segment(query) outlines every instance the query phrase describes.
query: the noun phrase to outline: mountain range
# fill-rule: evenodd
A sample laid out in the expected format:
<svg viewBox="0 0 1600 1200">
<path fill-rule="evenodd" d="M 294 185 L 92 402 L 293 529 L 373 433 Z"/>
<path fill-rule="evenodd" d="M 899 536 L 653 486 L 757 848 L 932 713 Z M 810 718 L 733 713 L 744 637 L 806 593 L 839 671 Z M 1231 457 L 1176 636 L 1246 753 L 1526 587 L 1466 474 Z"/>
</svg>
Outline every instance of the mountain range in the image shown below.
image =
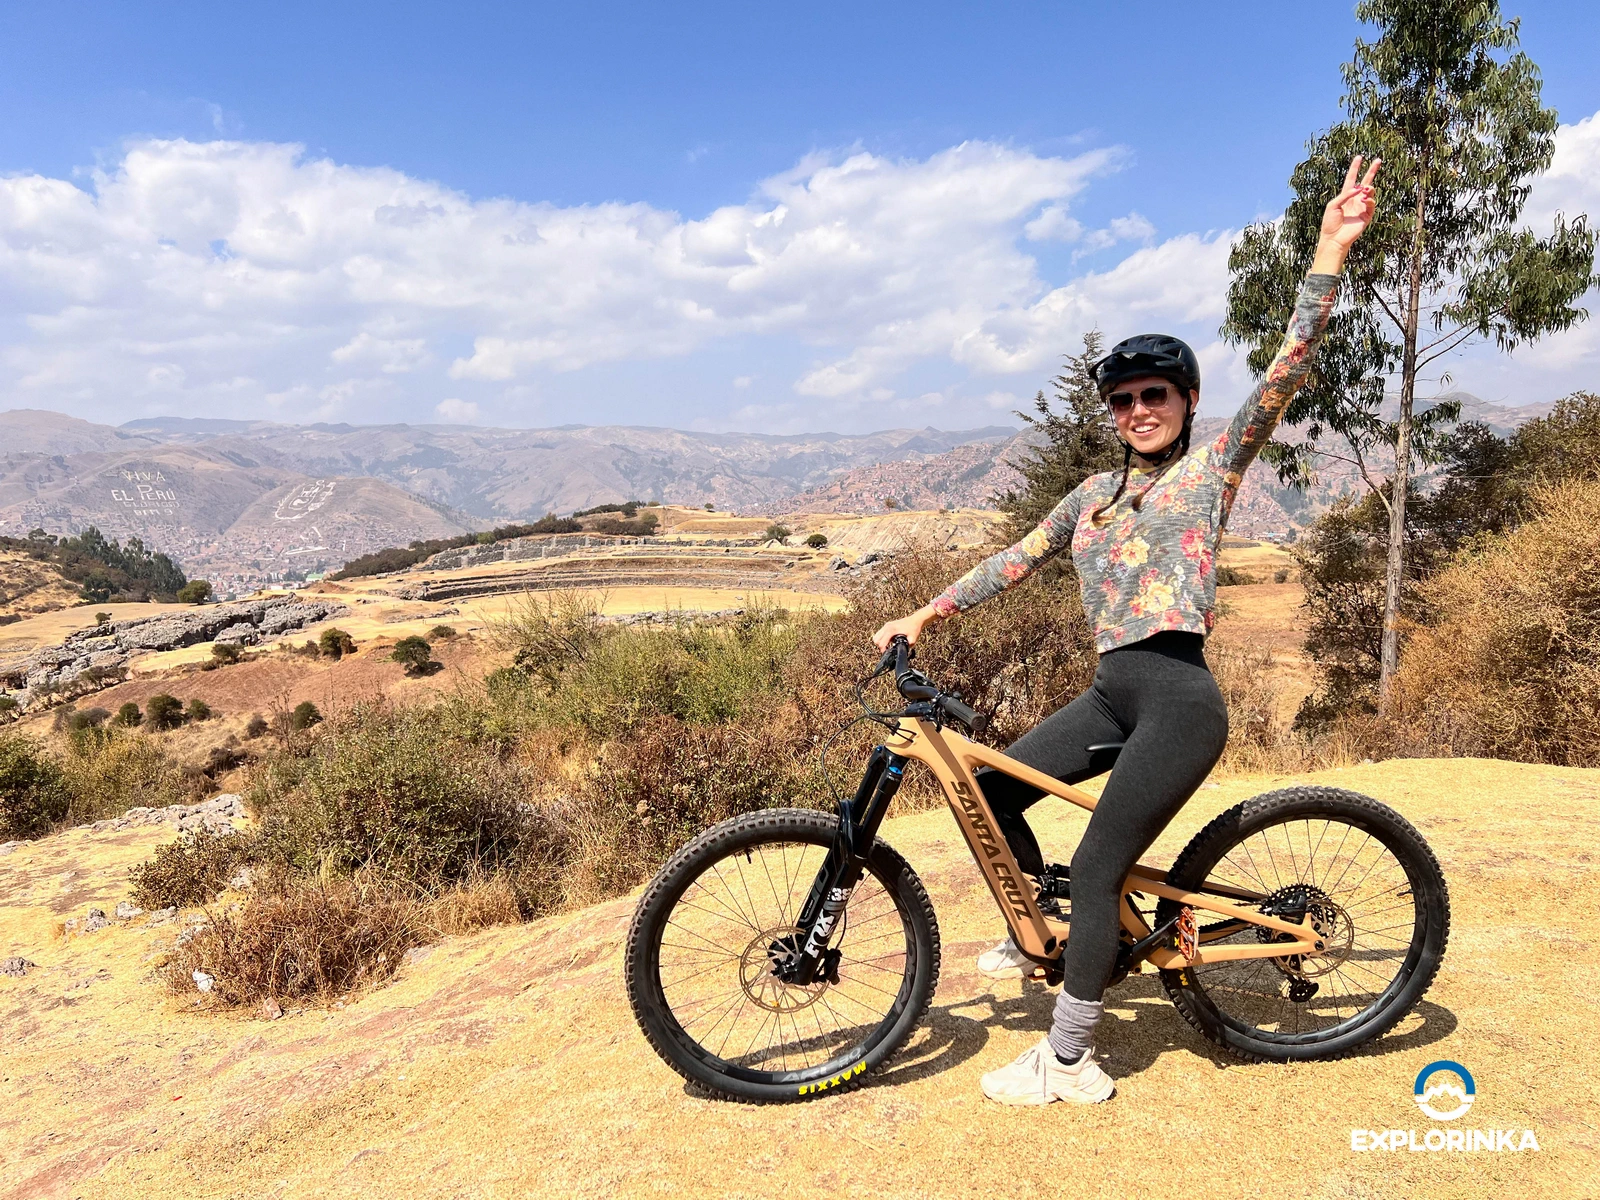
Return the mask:
<svg viewBox="0 0 1600 1200">
<path fill-rule="evenodd" d="M 222 419 L 155 418 L 112 427 L 40 410 L 0 412 L 0 533 L 74 532 L 92 523 L 119 540 L 135 534 L 227 593 L 293 574 L 328 569 L 372 550 L 630 498 L 713 506 L 720 510 L 764 511 L 847 470 L 879 462 L 934 457 L 960 446 L 1006 442 L 1016 430 L 995 426 L 965 431 L 893 430 L 861 435 L 710 434 L 657 428 L 572 426 L 534 430 L 446 426 L 295 425 Z"/>
<path fill-rule="evenodd" d="M 898 429 L 860 435 L 707 433 L 633 426 L 573 426 L 522 430 L 453 425 L 290 425 L 264 421 L 172 417 L 141 419 L 114 428 L 43 410 L 0 412 L 0 533 L 73 533 L 92 523 L 119 540 L 134 535 L 177 559 L 190 575 L 208 578 L 225 594 L 336 566 L 373 550 L 626 499 L 654 500 L 752 513 L 982 506 L 1021 480 L 1012 464 L 1026 453 L 1034 433 L 1000 425 L 957 431 Z M 1250 472 L 1237 503 L 1231 527 L 1248 536 L 1285 536 L 1341 495 L 1362 487 L 1355 466 L 1327 458 L 1308 492 L 1281 488 L 1267 470 Z M 1464 420 L 1482 420 L 1503 435 L 1550 406 L 1502 407 L 1456 392 Z M 1214 438 L 1225 418 L 1196 420 L 1196 441 Z"/>
</svg>

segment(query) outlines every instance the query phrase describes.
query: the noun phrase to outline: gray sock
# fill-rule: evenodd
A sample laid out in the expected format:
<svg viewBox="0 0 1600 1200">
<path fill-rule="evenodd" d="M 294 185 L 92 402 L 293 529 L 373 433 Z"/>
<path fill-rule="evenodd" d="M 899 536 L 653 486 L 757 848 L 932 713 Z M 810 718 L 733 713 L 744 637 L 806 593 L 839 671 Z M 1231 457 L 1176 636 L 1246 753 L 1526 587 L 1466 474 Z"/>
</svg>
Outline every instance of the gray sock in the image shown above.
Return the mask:
<svg viewBox="0 0 1600 1200">
<path fill-rule="evenodd" d="M 1103 1015 L 1104 1006 L 1102 1001 L 1083 1001 L 1072 996 L 1063 988 L 1055 1004 L 1053 1022 L 1048 1037 L 1049 1046 L 1061 1062 L 1068 1064 L 1075 1064 L 1091 1046 L 1095 1027 Z"/>
</svg>

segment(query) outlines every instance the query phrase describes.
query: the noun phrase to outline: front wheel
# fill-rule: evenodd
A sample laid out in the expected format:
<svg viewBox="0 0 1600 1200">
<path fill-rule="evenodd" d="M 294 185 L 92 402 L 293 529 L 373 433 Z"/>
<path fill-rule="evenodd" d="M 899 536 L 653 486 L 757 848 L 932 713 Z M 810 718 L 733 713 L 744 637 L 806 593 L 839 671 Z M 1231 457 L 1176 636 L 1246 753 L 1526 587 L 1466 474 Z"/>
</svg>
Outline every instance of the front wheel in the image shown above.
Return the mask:
<svg viewBox="0 0 1600 1200">
<path fill-rule="evenodd" d="M 1309 918 L 1328 946 L 1325 954 L 1242 959 L 1161 971 L 1163 986 L 1181 1014 L 1207 1038 L 1239 1057 L 1258 1062 L 1337 1058 L 1383 1035 L 1420 1001 L 1439 969 L 1449 933 L 1449 896 L 1437 859 L 1416 829 L 1397 812 L 1370 797 L 1328 787 L 1296 787 L 1255 797 L 1219 815 L 1189 843 L 1168 874 L 1172 886 L 1203 893 L 1214 888 L 1244 889 L 1259 897 L 1256 906 L 1293 921 Z M 1287 940 L 1289 935 L 1240 921 L 1210 920 L 1217 915 L 1197 910 L 1201 948 Z M 1158 924 L 1179 913 L 1176 901 L 1162 900 L 1155 915 Z"/>
<path fill-rule="evenodd" d="M 939 938 L 934 911 L 919 878 L 896 852 L 878 840 L 829 944 L 839 955 L 826 975 L 805 986 L 783 981 L 776 970 L 797 942 L 796 921 L 836 834 L 838 819 L 815 811 L 776 809 L 742 815 L 716 825 L 680 850 L 656 876 L 639 904 L 630 928 L 625 965 L 626 986 L 635 1017 L 654 1050 L 678 1073 L 722 1097 L 762 1101 L 803 1099 L 852 1087 L 903 1045 L 927 1011 L 939 977 Z"/>
</svg>

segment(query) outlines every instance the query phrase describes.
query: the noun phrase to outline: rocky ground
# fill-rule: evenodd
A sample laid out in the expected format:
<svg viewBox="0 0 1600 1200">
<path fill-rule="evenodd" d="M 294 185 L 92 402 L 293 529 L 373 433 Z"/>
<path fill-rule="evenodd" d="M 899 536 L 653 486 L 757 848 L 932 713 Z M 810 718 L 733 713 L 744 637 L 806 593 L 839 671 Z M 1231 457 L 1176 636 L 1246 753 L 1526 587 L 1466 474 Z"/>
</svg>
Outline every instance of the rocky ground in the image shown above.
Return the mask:
<svg viewBox="0 0 1600 1200">
<path fill-rule="evenodd" d="M 621 957 L 632 897 L 529 924 L 448 940 L 412 956 L 391 985 L 337 1006 L 240 1015 L 216 1012 L 203 990 L 168 995 L 151 974 L 196 912 L 157 924 L 149 913 L 115 918 L 130 868 L 174 833 L 170 821 L 71 831 L 0 856 L 0 957 L 36 963 L 19 976 L 0 968 L 0 1195 L 19 1197 L 194 1197 L 851 1196 L 882 1200 L 1052 1195 L 1168 1197 L 1176 1192 L 1349 1200 L 1481 1196 L 1594 1197 L 1598 1191 L 1600 1085 L 1588 1064 L 1600 1008 L 1582 970 L 1594 941 L 1584 897 L 1600 892 L 1600 772 L 1472 760 L 1386 762 L 1305 777 L 1375 795 L 1407 814 L 1435 847 L 1452 890 L 1453 930 L 1443 971 L 1421 1007 L 1391 1035 L 1349 1060 L 1286 1066 L 1242 1064 L 1218 1053 L 1182 1022 L 1151 975 L 1135 975 L 1112 991 L 1098 1049 L 1120 1092 L 1108 1105 L 1006 1110 L 982 1100 L 977 1077 L 1035 1042 L 1050 1020 L 1051 990 L 978 976 L 972 958 L 996 939 L 999 921 L 943 811 L 892 818 L 882 833 L 920 872 L 938 909 L 946 964 L 930 1016 L 907 1050 L 862 1090 L 796 1106 L 755 1107 L 704 1100 L 656 1059 L 635 1028 L 621 987 Z M 1542 1150 L 1500 1154 L 1351 1152 L 1351 1129 L 1426 1129 L 1410 1094 L 1417 1070 L 1437 1058 L 1465 1063 L 1477 1080 L 1477 1101 L 1463 1125 L 1534 1130 Z M 1166 863 L 1212 814 L 1285 780 L 1232 778 L 1204 788 L 1146 858 Z M 1078 825 L 1055 811 L 1038 824 L 1046 847 L 1068 844 Z M 90 907 L 106 924 L 88 930 Z"/>
<path fill-rule="evenodd" d="M 263 599 L 190 608 L 131 620 L 114 620 L 69 634 L 61 644 L 37 649 L 0 667 L 0 679 L 15 689 L 5 692 L 25 711 L 38 696 L 77 681 L 88 672 L 114 679 L 127 667 L 132 656 L 144 652 L 158 652 L 208 642 L 254 645 L 327 619 L 344 611 L 345 605 L 335 600 L 275 596 Z"/>
</svg>

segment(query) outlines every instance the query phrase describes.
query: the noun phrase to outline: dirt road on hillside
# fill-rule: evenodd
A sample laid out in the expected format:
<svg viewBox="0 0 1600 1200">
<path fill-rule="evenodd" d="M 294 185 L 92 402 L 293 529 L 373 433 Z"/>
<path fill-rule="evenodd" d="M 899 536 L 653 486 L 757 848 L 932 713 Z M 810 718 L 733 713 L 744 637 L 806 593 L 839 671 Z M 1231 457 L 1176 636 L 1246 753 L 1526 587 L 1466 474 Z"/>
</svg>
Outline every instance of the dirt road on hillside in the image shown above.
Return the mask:
<svg viewBox="0 0 1600 1200">
<path fill-rule="evenodd" d="M 125 893 L 126 869 L 166 836 L 157 832 L 70 833 L 0 856 L 0 958 L 20 954 L 40 965 L 23 979 L 0 978 L 0 1194 L 9 1197 L 686 1197 L 1259 1196 L 1356 1200 L 1472 1196 L 1594 1197 L 1600 1190 L 1600 1083 L 1591 1067 L 1600 1011 L 1585 959 L 1596 949 L 1587 898 L 1600 894 L 1600 772 L 1458 760 L 1391 762 L 1308 777 L 1376 795 L 1408 815 L 1436 848 L 1451 886 L 1455 922 L 1443 972 L 1419 1011 L 1369 1052 L 1337 1063 L 1246 1066 L 1217 1054 L 1182 1022 L 1151 975 L 1135 976 L 1110 993 L 1099 1049 L 1121 1093 L 1102 1107 L 1005 1110 L 982 1099 L 977 1077 L 1035 1042 L 1048 1023 L 1052 993 L 1034 984 L 988 982 L 971 964 L 1000 928 L 943 811 L 896 818 L 883 831 L 927 881 L 942 923 L 945 970 L 929 1021 L 891 1068 L 864 1090 L 798 1106 L 760 1108 L 701 1100 L 650 1053 L 630 1018 L 619 977 L 629 900 L 437 944 L 385 988 L 339 1010 L 297 1012 L 275 1022 L 200 1013 L 156 987 L 148 972 L 176 926 L 148 929 L 141 920 L 63 939 L 58 922 L 94 903 L 110 912 Z M 1410 1094 L 1418 1068 L 1436 1058 L 1460 1061 L 1477 1077 L 1477 1102 L 1462 1125 L 1535 1130 L 1540 1151 L 1471 1153 L 1351 1152 L 1351 1129 L 1428 1129 Z M 1165 863 L 1214 812 L 1282 781 L 1237 778 L 1202 790 L 1147 860 Z M 1063 843 L 1072 831 L 1067 818 L 1039 823 L 1047 847 Z"/>
</svg>

